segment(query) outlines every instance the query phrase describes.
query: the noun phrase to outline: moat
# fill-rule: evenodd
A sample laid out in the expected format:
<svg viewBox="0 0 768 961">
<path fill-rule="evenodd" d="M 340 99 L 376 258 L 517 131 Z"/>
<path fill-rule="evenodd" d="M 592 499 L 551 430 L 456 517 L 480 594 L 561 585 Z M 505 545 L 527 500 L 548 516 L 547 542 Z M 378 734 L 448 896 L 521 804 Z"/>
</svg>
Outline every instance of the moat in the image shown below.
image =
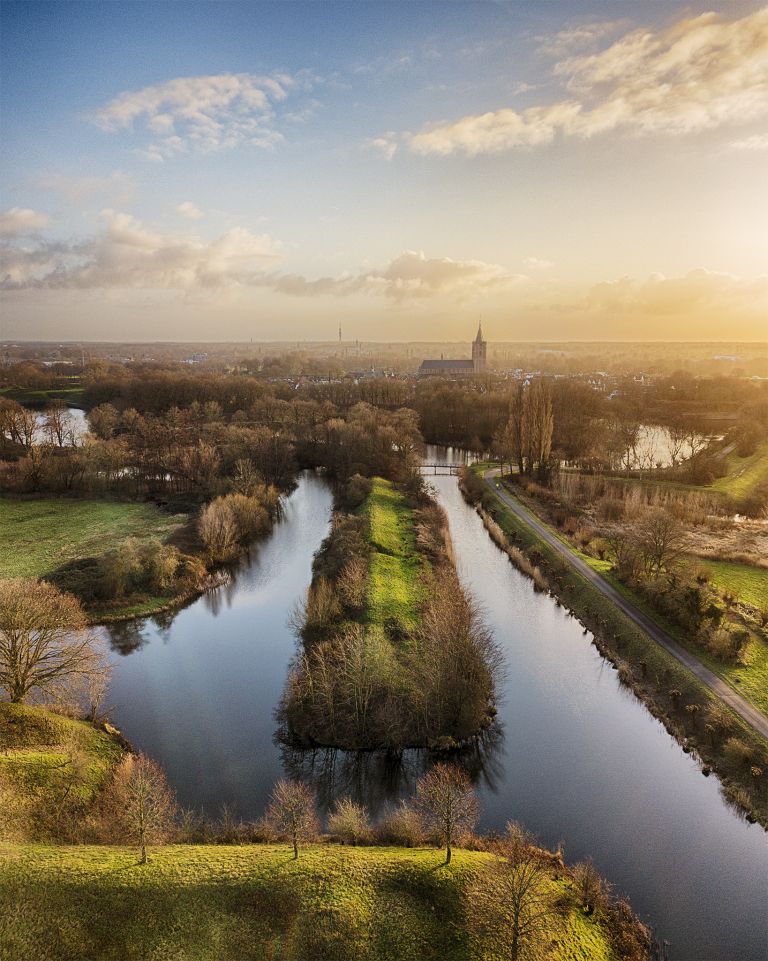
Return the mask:
<svg viewBox="0 0 768 961">
<path fill-rule="evenodd" d="M 476 777 L 483 809 L 482 830 L 502 829 L 509 818 L 521 821 L 552 848 L 562 841 L 569 862 L 591 856 L 600 870 L 669 944 L 670 961 L 760 961 L 768 938 L 765 835 L 757 825 L 748 825 L 723 799 L 716 778 L 707 777 L 625 687 L 576 622 L 547 595 L 537 594 L 491 542 L 475 512 L 461 499 L 455 476 L 428 477 L 448 515 L 458 571 L 465 586 L 478 600 L 505 656 L 497 730 L 461 760 Z M 287 621 L 310 581 L 312 557 L 328 529 L 332 496 L 323 479 L 306 473 L 286 504 L 284 515 L 268 539 L 256 546 L 229 586 L 204 596 L 166 620 L 136 622 L 111 628 L 115 668 L 109 699 L 115 721 L 131 742 L 161 760 L 182 804 L 216 817 L 225 803 L 241 818 L 260 816 L 275 780 L 289 772 L 313 780 L 324 803 L 348 793 L 378 810 L 388 801 L 408 793 L 429 759 L 422 751 L 390 756 L 323 751 L 297 753 L 282 745 L 275 716 L 296 644 Z M 461 452 L 432 448 L 427 461 L 460 462 Z"/>
</svg>

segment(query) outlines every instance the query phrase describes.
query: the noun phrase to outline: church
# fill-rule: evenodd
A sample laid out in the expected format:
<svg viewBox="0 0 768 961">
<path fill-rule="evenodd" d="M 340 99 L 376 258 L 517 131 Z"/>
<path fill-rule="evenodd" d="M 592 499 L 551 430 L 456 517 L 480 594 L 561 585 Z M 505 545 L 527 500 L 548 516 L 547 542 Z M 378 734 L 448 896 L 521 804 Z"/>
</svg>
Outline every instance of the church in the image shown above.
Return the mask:
<svg viewBox="0 0 768 961">
<path fill-rule="evenodd" d="M 422 361 L 418 372 L 420 378 L 435 376 L 452 377 L 476 376 L 486 372 L 486 358 L 487 342 L 483 339 L 482 326 L 480 322 L 475 339 L 472 344 L 472 359 L 430 359 Z"/>
</svg>

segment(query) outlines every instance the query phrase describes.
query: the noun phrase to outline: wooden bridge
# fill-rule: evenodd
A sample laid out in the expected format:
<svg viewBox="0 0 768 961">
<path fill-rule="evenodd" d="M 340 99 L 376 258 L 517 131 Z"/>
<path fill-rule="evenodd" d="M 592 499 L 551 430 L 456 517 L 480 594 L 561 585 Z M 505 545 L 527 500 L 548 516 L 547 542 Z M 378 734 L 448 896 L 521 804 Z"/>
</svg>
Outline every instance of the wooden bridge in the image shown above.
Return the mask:
<svg viewBox="0 0 768 961">
<path fill-rule="evenodd" d="M 428 474 L 437 475 L 458 475 L 463 465 L 459 464 L 441 463 L 423 463 L 421 466 L 421 471 Z"/>
</svg>

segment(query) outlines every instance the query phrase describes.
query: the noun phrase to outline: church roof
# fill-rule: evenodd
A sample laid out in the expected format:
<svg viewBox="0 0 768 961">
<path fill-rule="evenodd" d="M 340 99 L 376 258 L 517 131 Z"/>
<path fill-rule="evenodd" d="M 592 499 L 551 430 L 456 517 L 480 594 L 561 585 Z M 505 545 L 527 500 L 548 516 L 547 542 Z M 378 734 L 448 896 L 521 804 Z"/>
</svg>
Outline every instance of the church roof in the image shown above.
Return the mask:
<svg viewBox="0 0 768 961">
<path fill-rule="evenodd" d="M 426 370 L 470 369 L 473 369 L 475 363 L 471 360 L 465 359 L 438 359 L 434 360 L 423 360 L 421 363 L 421 369 Z"/>
</svg>

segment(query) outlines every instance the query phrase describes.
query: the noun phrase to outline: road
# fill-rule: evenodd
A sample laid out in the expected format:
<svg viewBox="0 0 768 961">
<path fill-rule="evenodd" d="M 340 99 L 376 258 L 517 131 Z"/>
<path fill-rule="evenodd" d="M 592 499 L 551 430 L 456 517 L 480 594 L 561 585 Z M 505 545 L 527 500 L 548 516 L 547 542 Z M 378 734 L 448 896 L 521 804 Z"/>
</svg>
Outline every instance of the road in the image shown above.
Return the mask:
<svg viewBox="0 0 768 961">
<path fill-rule="evenodd" d="M 768 740 L 768 718 L 740 695 L 723 680 L 707 668 L 691 653 L 682 646 L 637 607 L 630 602 L 612 585 L 602 577 L 563 543 L 532 513 L 504 489 L 496 486 L 495 479 L 500 472 L 497 468 L 485 472 L 484 479 L 486 484 L 512 511 L 520 519 L 535 531 L 538 536 L 553 548 L 576 570 L 660 645 L 685 666 L 761 736 Z"/>
</svg>

